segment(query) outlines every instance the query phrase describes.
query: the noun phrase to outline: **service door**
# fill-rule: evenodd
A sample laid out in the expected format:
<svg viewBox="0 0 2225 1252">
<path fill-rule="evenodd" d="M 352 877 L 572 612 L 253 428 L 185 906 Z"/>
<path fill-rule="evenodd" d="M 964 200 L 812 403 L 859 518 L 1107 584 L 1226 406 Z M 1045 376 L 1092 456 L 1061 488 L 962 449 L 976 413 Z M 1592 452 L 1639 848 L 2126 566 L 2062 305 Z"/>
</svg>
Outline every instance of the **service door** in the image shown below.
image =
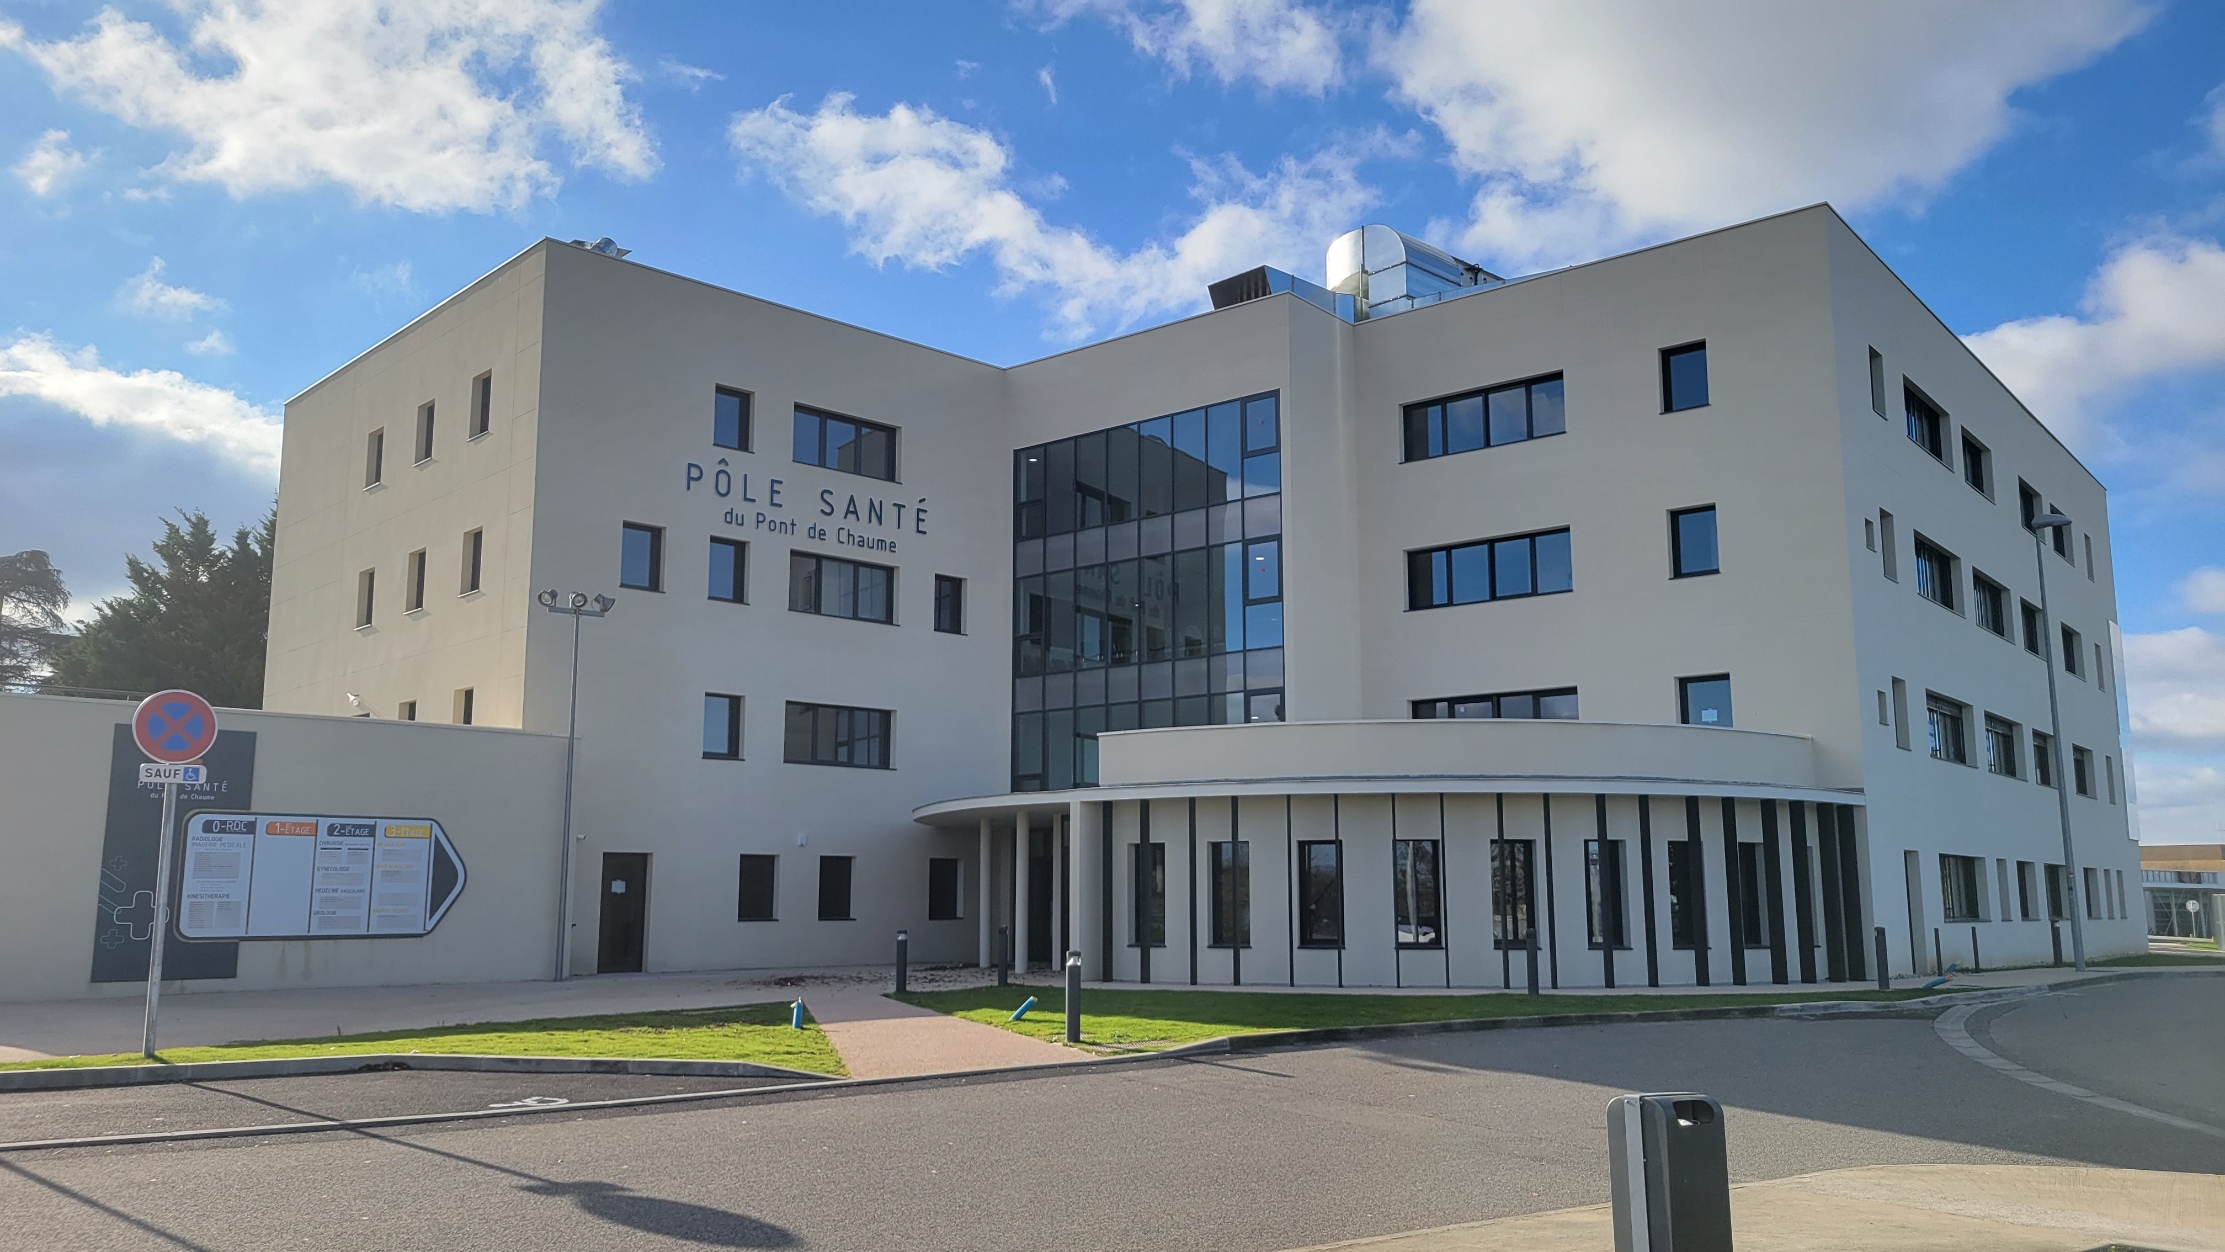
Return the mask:
<svg viewBox="0 0 2225 1252">
<path fill-rule="evenodd" d="M 604 853 L 603 857 L 601 902 L 597 972 L 642 972 L 646 932 L 649 853 Z"/>
</svg>

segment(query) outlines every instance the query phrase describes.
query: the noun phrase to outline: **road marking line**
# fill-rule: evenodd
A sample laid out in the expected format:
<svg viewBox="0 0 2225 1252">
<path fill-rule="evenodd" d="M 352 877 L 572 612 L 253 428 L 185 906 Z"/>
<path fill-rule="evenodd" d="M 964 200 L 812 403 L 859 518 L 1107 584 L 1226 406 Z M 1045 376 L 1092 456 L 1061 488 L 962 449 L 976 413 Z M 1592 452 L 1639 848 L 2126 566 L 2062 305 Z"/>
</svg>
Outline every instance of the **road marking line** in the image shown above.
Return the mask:
<svg viewBox="0 0 2225 1252">
<path fill-rule="evenodd" d="M 1946 1044 L 1963 1055 L 2004 1075 L 2049 1091 L 2116 1111 L 2151 1120 L 2180 1129 L 2225 1139 L 2225 1129 L 2166 1113 L 2095 1092 L 2031 1070 L 1984 1046 L 1971 1035 L 1966 1025 L 1968 1018 L 1989 1005 L 1962 1005 L 1950 1009 L 1934 1020 L 1935 1031 Z"/>
</svg>

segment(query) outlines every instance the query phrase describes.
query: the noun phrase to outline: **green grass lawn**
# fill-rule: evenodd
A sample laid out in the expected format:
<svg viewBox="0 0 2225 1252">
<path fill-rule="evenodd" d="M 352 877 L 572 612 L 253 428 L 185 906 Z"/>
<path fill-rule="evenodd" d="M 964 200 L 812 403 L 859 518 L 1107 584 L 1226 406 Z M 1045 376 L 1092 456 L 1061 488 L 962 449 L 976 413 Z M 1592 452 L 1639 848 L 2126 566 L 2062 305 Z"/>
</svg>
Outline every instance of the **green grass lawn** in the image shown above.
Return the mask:
<svg viewBox="0 0 2225 1252">
<path fill-rule="evenodd" d="M 804 1029 L 791 1029 L 789 1004 L 773 1003 L 693 1010 L 678 1010 L 461 1025 L 316 1038 L 163 1049 L 160 1058 L 171 1063 L 387 1053 L 465 1054 L 747 1061 L 839 1076 L 847 1071 L 820 1028 L 806 1015 Z M 142 1056 L 127 1054 L 64 1057 L 0 1064 L 0 1069 L 66 1068 L 147 1063 Z"/>
<path fill-rule="evenodd" d="M 2097 968 L 2123 968 L 2185 966 L 2225 967 L 2225 956 L 2194 953 L 2152 953 L 2148 953 L 2090 961 L 2089 966 Z"/>
<path fill-rule="evenodd" d="M 1406 996 L 1204 991 L 1090 990 L 1085 994 L 1082 1027 L 1084 1045 L 1116 1050 L 1138 1050 L 1165 1047 L 1228 1035 L 1290 1029 L 1575 1013 L 1591 1014 L 1831 1000 L 1897 1000 L 1937 993 L 1913 990 L 1887 992 L 1817 989 L 1808 992 L 1661 996 L 1607 994 L 1532 998 L 1501 993 Z M 1064 997 L 1061 988 L 1014 986 L 903 994 L 904 1002 L 1053 1041 L 1064 1039 Z M 1031 994 L 1039 1003 L 1024 1021 L 1008 1022 L 1009 1015 Z"/>
</svg>

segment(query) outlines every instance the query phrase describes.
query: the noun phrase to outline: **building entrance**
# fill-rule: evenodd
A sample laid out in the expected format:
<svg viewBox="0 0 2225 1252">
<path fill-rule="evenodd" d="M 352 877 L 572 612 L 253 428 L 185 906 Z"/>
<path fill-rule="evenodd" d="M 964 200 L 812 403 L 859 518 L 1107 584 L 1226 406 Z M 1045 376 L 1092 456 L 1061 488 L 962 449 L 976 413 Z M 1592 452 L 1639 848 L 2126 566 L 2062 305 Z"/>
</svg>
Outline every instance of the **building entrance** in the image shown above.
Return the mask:
<svg viewBox="0 0 2225 1252">
<path fill-rule="evenodd" d="M 602 973 L 643 971 L 647 909 L 649 853 L 604 853 L 603 858 L 597 972 Z"/>
</svg>

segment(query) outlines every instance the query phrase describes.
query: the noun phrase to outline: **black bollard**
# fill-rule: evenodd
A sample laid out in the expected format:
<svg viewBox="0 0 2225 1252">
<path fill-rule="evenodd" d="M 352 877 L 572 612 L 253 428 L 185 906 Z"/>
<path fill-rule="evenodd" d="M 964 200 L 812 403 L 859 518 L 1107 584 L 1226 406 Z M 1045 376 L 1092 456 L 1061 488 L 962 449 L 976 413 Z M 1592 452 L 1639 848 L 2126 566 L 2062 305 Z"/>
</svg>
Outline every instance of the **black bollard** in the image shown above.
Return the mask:
<svg viewBox="0 0 2225 1252">
<path fill-rule="evenodd" d="M 1886 932 L 1884 926 L 1874 927 L 1874 944 L 1876 961 L 1878 990 L 1888 992 L 1891 988 L 1891 977 L 1889 971 Z"/>
<path fill-rule="evenodd" d="M 896 956 L 894 986 L 895 993 L 901 995 L 907 991 L 908 955 L 908 930 L 898 930 L 896 938 Z"/>
<path fill-rule="evenodd" d="M 1618 1252 L 1732 1252 L 1732 1236 L 1726 1142 L 1721 1105 L 1701 1093 L 1652 1093 L 1619 1096 L 1610 1102 L 1607 1117 L 1613 1245 Z"/>
<path fill-rule="evenodd" d="M 1011 936 L 1009 927 L 998 927 L 997 975 L 997 985 L 1002 986 L 1008 985 L 1010 970 L 1010 950 Z"/>
<path fill-rule="evenodd" d="M 1082 1037 L 1081 1022 L 1082 966 L 1081 953 L 1077 950 L 1069 950 L 1066 964 L 1065 1021 L 1065 1038 L 1068 1043 L 1079 1044 Z"/>
</svg>

